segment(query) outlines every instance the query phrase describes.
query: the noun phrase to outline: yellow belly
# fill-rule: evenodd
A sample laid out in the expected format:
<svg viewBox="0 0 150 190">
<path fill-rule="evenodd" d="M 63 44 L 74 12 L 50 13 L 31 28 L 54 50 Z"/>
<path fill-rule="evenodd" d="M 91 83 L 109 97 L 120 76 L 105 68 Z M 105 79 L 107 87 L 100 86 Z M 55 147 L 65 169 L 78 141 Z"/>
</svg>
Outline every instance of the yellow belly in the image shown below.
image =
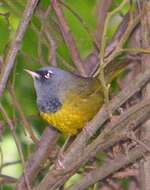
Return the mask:
<svg viewBox="0 0 150 190">
<path fill-rule="evenodd" d="M 78 130 L 82 128 L 87 119 L 79 114 L 74 112 L 71 112 L 71 113 L 66 110 L 62 110 L 53 114 L 47 113 L 41 113 L 42 118 L 50 124 L 61 132 L 65 134 L 74 135 L 78 132 Z"/>
<path fill-rule="evenodd" d="M 40 114 L 42 118 L 54 127 L 58 129 L 61 132 L 65 134 L 74 135 L 80 130 L 84 127 L 85 123 L 86 123 L 91 120 L 96 113 L 99 109 L 102 104 L 101 98 L 100 97 L 95 99 L 96 98 L 91 97 L 92 99 L 92 101 L 86 100 L 81 100 L 83 101 L 78 100 L 77 103 L 70 101 L 68 101 L 65 103 L 63 105 L 57 112 L 53 113 L 45 113 L 41 112 Z"/>
</svg>

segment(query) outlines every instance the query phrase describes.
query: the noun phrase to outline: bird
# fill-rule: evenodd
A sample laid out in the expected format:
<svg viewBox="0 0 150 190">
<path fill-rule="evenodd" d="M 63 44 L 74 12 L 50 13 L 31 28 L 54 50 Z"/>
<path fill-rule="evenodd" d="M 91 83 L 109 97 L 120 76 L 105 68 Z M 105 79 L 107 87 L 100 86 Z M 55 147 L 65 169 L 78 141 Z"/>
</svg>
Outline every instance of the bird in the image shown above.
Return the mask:
<svg viewBox="0 0 150 190">
<path fill-rule="evenodd" d="M 35 87 L 37 105 L 41 116 L 47 123 L 51 125 L 63 134 L 71 136 L 78 134 L 84 127 L 94 116 L 102 106 L 104 102 L 104 95 L 102 86 L 98 78 L 94 77 L 83 77 L 77 74 L 72 73 L 64 70 L 57 67 L 50 66 L 41 68 L 36 71 L 33 71 L 26 69 L 25 70 L 28 74 L 32 76 L 34 83 L 34 89 Z"/>
</svg>

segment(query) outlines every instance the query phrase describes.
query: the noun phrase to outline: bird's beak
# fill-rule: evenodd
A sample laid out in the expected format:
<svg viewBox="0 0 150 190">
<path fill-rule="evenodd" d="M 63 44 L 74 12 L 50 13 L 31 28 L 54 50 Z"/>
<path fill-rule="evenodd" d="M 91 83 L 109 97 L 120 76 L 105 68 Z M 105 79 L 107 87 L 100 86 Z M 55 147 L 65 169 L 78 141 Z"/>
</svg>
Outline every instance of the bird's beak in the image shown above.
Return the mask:
<svg viewBox="0 0 150 190">
<path fill-rule="evenodd" d="M 31 71 L 27 69 L 23 69 L 31 76 L 33 77 L 31 78 L 39 78 L 40 77 L 38 73 Z"/>
</svg>

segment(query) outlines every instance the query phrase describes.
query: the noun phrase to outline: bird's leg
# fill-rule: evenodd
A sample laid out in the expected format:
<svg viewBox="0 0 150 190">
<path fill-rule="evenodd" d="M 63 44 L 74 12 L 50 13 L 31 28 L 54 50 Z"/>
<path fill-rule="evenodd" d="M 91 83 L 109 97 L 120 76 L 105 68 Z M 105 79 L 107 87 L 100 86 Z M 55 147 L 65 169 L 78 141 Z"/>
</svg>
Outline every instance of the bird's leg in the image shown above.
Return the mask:
<svg viewBox="0 0 150 190">
<path fill-rule="evenodd" d="M 60 153 L 63 153 L 67 147 L 68 144 L 70 139 L 71 139 L 71 135 L 68 135 L 68 136 L 65 141 L 65 142 L 61 148 Z"/>
<path fill-rule="evenodd" d="M 89 128 L 89 123 L 87 122 L 84 127 L 83 130 L 83 132 L 87 135 L 91 137 L 92 135 L 93 137 L 93 134 L 91 130 Z"/>
<path fill-rule="evenodd" d="M 64 152 L 67 147 L 69 142 L 71 138 L 70 134 L 65 141 L 65 142 L 61 148 L 58 154 L 58 158 L 56 163 L 56 167 L 59 169 L 64 169 L 65 168 L 62 162 L 62 161 L 64 157 Z"/>
<path fill-rule="evenodd" d="M 112 124 L 116 122 L 117 122 L 120 117 L 120 115 L 124 113 L 123 107 L 122 109 L 121 106 L 118 110 L 119 114 L 118 112 L 118 115 L 115 115 L 115 114 L 110 117 L 110 121 Z"/>
</svg>

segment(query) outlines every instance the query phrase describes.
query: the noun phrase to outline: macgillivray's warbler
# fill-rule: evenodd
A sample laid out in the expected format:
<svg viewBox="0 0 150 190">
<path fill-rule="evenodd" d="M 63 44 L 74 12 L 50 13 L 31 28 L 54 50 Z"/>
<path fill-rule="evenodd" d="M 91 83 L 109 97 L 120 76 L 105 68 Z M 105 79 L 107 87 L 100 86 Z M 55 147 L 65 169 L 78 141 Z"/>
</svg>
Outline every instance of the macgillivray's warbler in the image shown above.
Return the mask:
<svg viewBox="0 0 150 190">
<path fill-rule="evenodd" d="M 99 80 L 96 78 L 85 78 L 69 72 L 63 70 L 55 67 L 45 67 L 34 72 L 29 70 L 26 70 L 32 77 L 34 80 L 34 86 L 36 91 L 37 99 L 37 104 L 41 115 L 43 119 L 56 128 L 61 132 L 68 135 L 74 135 L 78 133 L 84 126 L 87 122 L 91 120 L 98 111 L 103 104 L 104 98 L 102 87 Z"/>
</svg>

